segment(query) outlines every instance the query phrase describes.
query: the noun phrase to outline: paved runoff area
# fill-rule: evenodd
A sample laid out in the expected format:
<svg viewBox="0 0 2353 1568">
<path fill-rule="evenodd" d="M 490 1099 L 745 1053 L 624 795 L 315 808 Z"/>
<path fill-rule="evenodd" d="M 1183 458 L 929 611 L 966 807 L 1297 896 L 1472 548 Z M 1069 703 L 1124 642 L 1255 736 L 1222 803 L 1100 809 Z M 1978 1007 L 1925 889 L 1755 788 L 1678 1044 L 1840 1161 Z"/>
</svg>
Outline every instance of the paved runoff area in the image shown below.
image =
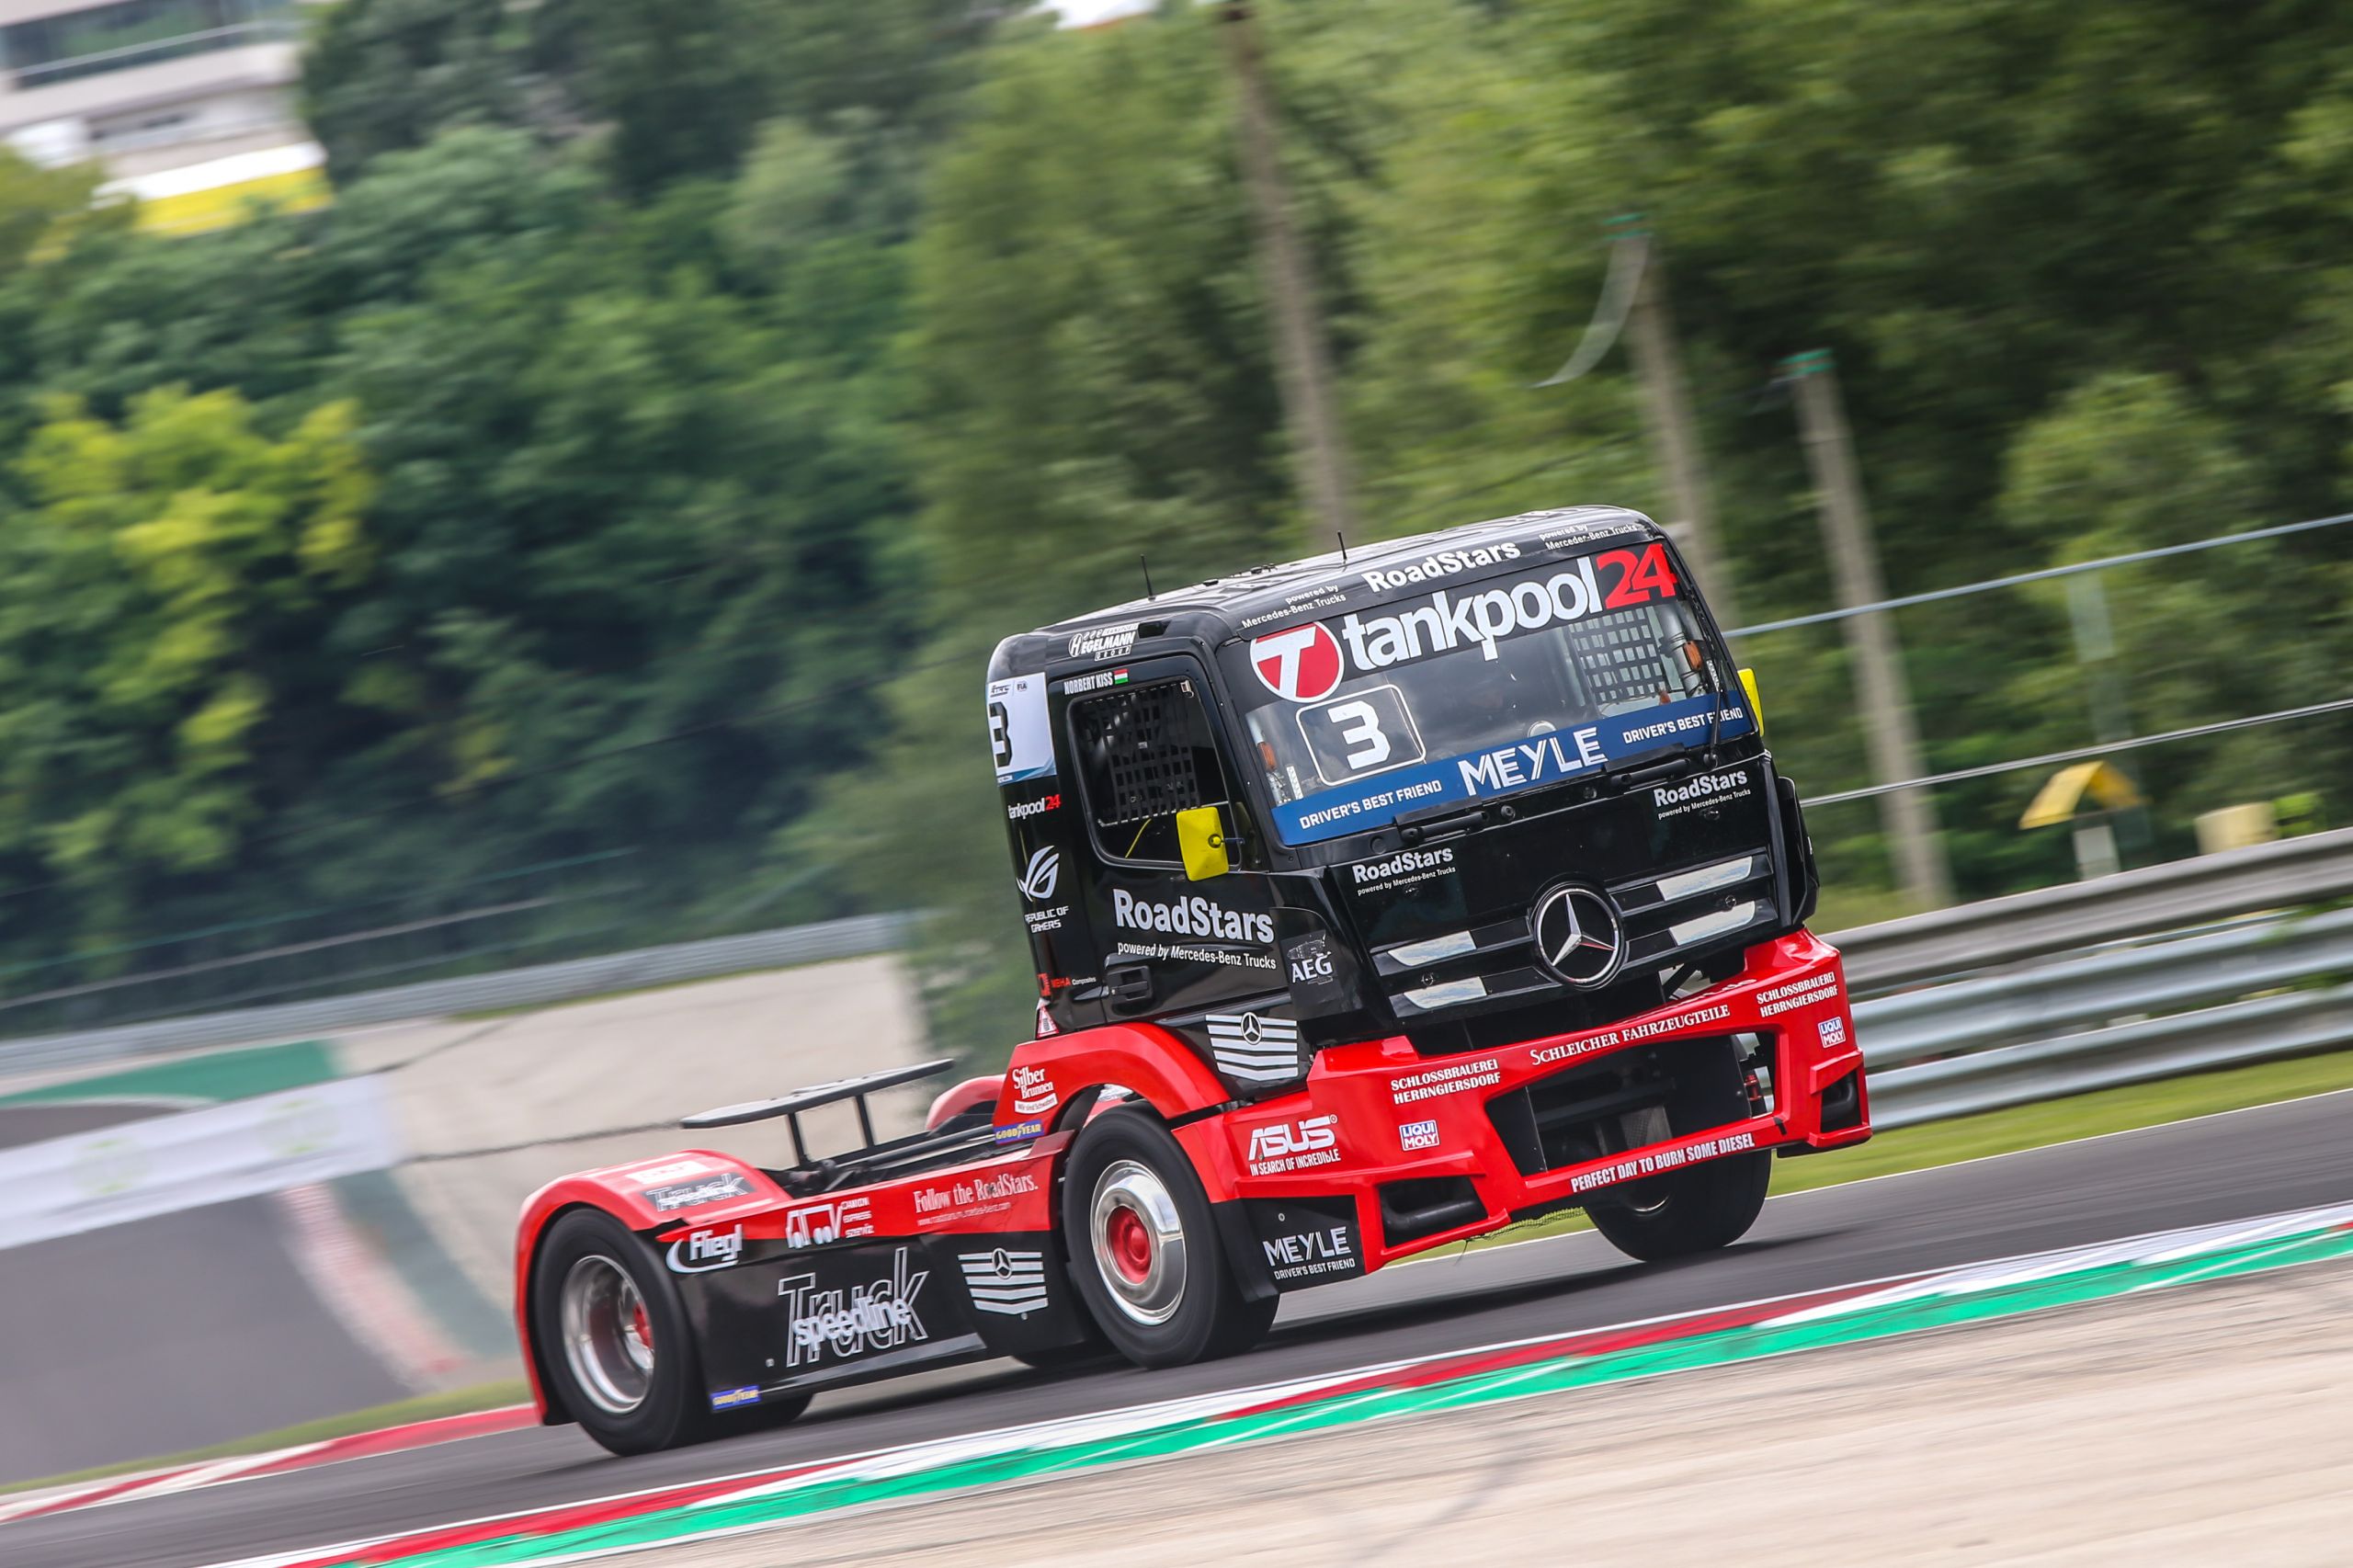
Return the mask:
<svg viewBox="0 0 2353 1568">
<path fill-rule="evenodd" d="M 1057 1560 L 1103 1563 L 1244 1559 L 1358 1562 L 1471 1551 L 1520 1558 L 1570 1545 L 1579 1562 L 1836 1561 L 1891 1552 L 1924 1562 L 2339 1561 L 2353 1457 L 2340 1392 L 2353 1376 L 2353 1345 L 2341 1331 L 2353 1302 L 2353 1204 L 2181 1229 L 1683 1314 L 697 1482 L 395 1536 L 244 1559 L 239 1568 L 485 1568 L 630 1555 L 631 1562 L 702 1568 L 895 1560 L 945 1565 L 1002 1562 L 1007 1540 L 1051 1541 Z"/>
<path fill-rule="evenodd" d="M 1362 1565 L 1557 1562 L 1635 1568 L 1731 1561 L 1755 1565 L 1901 1562 L 1910 1564 L 2343 1564 L 2353 1514 L 2353 1428 L 2344 1393 L 2353 1383 L 2353 1270 L 2342 1266 L 2110 1300 L 2053 1314 L 1620 1386 L 1201 1453 L 1180 1464 L 1090 1473 L 617 1559 L 646 1568 L 838 1568 L 885 1561 L 922 1568 L 997 1568 L 1010 1541 L 1048 1542 L 1058 1565 L 1251 1562 Z"/>
</svg>

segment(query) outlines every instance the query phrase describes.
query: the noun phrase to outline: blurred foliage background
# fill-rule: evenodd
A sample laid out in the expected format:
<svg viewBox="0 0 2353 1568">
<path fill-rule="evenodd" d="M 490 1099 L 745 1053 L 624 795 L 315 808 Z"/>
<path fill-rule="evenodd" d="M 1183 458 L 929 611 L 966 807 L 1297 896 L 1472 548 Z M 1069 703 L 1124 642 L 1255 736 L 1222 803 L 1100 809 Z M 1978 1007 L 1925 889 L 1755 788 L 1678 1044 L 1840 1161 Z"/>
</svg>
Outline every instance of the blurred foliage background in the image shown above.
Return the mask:
<svg viewBox="0 0 2353 1568">
<path fill-rule="evenodd" d="M 89 201 L 89 177 L 0 169 L 0 976 L 16 993 L 91 983 L 173 960 L 192 931 L 278 942 L 446 903 L 445 891 L 594 860 L 598 918 L 510 943 L 515 953 L 670 940 L 869 909 L 926 911 L 916 955 L 941 1042 L 985 1057 L 1028 1033 L 1031 983 L 975 699 L 997 637 L 1134 594 L 1139 552 L 1164 585 L 1320 549 L 1290 476 L 1213 17 L 1190 5 L 1088 32 L 967 0 L 341 1 L 309 42 L 304 102 L 335 182 L 332 207 L 165 240 Z M 1259 9 L 1294 189 L 1329 312 L 1367 526 L 1384 536 L 1586 500 L 1664 509 L 1621 353 L 1570 385 L 1538 391 L 1595 311 L 1608 219 L 1640 210 L 1659 236 L 1744 618 L 1802 616 L 1835 602 L 1779 359 L 1835 349 L 1892 589 L 1912 592 L 2328 513 L 2347 506 L 2353 375 L 2353 10 L 2299 0 L 2217 8 L 2174 0 L 1264 0 Z M 2348 695 L 2353 551 L 2329 529 L 2104 573 L 2128 728 L 2141 734 Z M 1900 619 L 1930 766 L 1949 770 L 2090 742 L 2094 722 L 2060 584 L 1907 609 Z M 2186 853 L 2198 811 L 2297 790 L 2345 821 L 2353 726 L 2330 718 L 2133 753 L 2151 807 L 2135 858 Z M 1822 626 L 1747 639 L 1784 766 L 1816 794 L 1869 783 L 1841 642 Z M 2072 876 L 2065 834 L 2014 827 L 2040 776 L 2018 772 L 1939 791 L 1959 892 L 1976 898 Z M 1869 802 L 1817 811 L 1831 926 L 1902 908 Z"/>
</svg>

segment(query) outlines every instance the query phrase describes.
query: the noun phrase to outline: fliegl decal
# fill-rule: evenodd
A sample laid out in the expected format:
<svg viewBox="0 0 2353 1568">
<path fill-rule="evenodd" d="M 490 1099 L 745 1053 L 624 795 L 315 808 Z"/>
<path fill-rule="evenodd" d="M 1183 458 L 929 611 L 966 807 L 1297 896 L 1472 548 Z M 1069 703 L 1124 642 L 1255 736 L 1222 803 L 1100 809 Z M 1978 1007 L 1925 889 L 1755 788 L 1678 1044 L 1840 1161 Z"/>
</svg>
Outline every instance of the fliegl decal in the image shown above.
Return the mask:
<svg viewBox="0 0 2353 1568">
<path fill-rule="evenodd" d="M 1275 813 L 1279 832 L 1288 844 L 1308 843 L 1384 826 L 1404 812 L 1454 801 L 1469 801 L 1554 783 L 1592 772 L 1667 741 L 1687 742 L 1706 735 L 1716 698 L 1701 695 L 1586 724 L 1383 772 L 1279 805 Z M 1725 739 L 1748 733 L 1752 725 L 1744 708 L 1727 702 L 1719 732 Z"/>
</svg>

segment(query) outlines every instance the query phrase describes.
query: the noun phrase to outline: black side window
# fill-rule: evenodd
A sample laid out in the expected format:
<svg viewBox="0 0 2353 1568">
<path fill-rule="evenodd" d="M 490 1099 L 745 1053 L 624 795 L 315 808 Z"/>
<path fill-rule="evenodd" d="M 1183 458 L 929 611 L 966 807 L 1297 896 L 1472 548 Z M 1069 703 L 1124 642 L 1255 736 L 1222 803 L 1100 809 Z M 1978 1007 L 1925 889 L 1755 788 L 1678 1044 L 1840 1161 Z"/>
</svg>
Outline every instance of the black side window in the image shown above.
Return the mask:
<svg viewBox="0 0 2353 1568">
<path fill-rule="evenodd" d="M 1233 795 L 1218 756 L 1209 717 L 1194 680 L 1187 677 L 1148 683 L 1085 699 L 1071 705 L 1070 722 L 1091 822 L 1098 846 L 1110 859 L 1174 862 L 1180 860 L 1174 813 L 1189 808 L 1229 803 Z"/>
</svg>

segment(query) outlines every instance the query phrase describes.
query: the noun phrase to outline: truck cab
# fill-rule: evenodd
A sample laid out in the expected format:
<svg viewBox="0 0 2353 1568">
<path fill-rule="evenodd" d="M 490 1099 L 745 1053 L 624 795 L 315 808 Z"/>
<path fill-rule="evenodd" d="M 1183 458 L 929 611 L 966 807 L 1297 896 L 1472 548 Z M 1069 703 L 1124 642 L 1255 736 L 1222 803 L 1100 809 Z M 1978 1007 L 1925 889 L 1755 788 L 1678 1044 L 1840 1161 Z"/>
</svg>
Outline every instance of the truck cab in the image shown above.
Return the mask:
<svg viewBox="0 0 2353 1568">
<path fill-rule="evenodd" d="M 987 675 L 989 733 L 1038 987 L 1040 1035 L 1145 1020 L 1179 1037 L 1242 1102 L 1293 1090 L 1323 1047 L 1396 1037 L 1434 1057 L 1593 1028 L 1646 1012 L 1739 971 L 1749 949 L 1803 925 L 1818 883 L 1795 792 L 1766 750 L 1753 697 L 1669 538 L 1639 513 L 1593 507 L 1535 513 L 1240 573 L 1005 640 Z"/>
</svg>

